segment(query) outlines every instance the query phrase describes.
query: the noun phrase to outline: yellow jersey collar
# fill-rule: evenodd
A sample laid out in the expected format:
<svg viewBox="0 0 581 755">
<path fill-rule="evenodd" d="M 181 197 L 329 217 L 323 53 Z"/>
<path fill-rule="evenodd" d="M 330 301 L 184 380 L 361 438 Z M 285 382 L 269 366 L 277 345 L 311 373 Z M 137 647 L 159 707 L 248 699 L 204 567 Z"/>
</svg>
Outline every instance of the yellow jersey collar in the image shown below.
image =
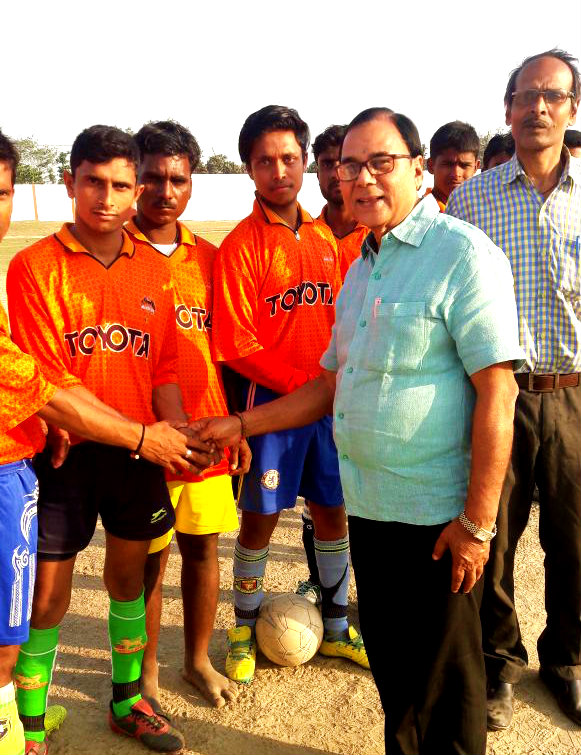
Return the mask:
<svg viewBox="0 0 581 755">
<path fill-rule="evenodd" d="M 278 215 L 270 208 L 269 208 L 256 192 L 253 210 L 253 214 L 269 224 L 281 224 L 289 228 L 294 232 L 295 230 L 290 226 Z M 312 216 L 297 202 L 299 217 L 299 227 L 304 223 L 314 223 Z"/>
<path fill-rule="evenodd" d="M 65 223 L 59 231 L 55 235 L 62 245 L 69 251 L 75 253 L 80 253 L 91 254 L 91 252 L 83 246 L 79 240 L 74 236 L 71 230 L 73 223 Z M 131 258 L 135 252 L 135 244 L 124 228 L 121 230 L 122 236 L 122 246 L 119 255 L 126 255 Z"/>
</svg>

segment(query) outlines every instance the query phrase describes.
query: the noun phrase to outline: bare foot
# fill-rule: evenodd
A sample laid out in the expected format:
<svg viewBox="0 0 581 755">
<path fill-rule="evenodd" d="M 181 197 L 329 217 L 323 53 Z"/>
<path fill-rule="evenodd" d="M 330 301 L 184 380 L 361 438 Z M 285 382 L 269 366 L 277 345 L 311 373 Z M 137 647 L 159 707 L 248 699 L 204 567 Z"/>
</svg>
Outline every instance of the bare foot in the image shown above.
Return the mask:
<svg viewBox="0 0 581 755">
<path fill-rule="evenodd" d="M 139 686 L 140 692 L 144 697 L 149 697 L 159 701 L 159 691 L 158 680 L 159 670 L 157 660 L 152 663 L 145 662 L 145 658 L 142 667 L 142 672 Z"/>
<path fill-rule="evenodd" d="M 217 708 L 221 708 L 228 702 L 234 702 L 238 694 L 238 685 L 215 670 L 208 658 L 203 663 L 191 668 L 184 668 L 182 672 L 183 678 L 197 688 L 207 700 Z"/>
</svg>

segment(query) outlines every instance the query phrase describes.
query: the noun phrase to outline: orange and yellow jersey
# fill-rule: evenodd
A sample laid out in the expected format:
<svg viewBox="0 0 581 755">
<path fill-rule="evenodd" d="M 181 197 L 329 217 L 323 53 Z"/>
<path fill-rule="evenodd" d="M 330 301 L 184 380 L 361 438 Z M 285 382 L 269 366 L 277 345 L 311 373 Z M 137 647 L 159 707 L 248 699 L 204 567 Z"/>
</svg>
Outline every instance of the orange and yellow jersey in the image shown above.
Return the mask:
<svg viewBox="0 0 581 755">
<path fill-rule="evenodd" d="M 361 247 L 365 238 L 369 233 L 369 229 L 364 225 L 357 223 L 356 227 L 349 233 L 342 237 L 334 236 L 338 247 L 341 277 L 343 282 L 350 266 L 361 254 Z M 327 205 L 325 205 L 318 219 L 330 228 L 327 219 Z"/>
<path fill-rule="evenodd" d="M 183 223 L 179 223 L 179 245 L 169 257 L 174 295 L 178 353 L 178 376 L 185 411 L 194 419 L 209 416 L 222 416 L 228 414 L 220 366 L 213 364 L 210 344 L 212 321 L 212 278 L 214 259 L 218 250 L 209 242 L 193 234 Z M 199 480 L 228 472 L 228 463 L 225 459 L 219 464 L 206 470 L 201 476 L 165 474 L 169 480 Z M 132 219 L 126 226 L 127 231 L 136 244 L 145 244 L 157 254 L 162 255 L 151 244 Z"/>
<path fill-rule="evenodd" d="M 44 447 L 44 436 L 40 419 L 34 414 L 49 402 L 57 388 L 47 382 L 34 359 L 29 355 L 22 352 L 10 339 L 6 314 L 0 304 L 0 464 L 5 464 L 26 458 L 30 458 Z"/>
<path fill-rule="evenodd" d="M 434 200 L 436 201 L 439 207 L 440 211 L 440 212 L 444 213 L 446 208 L 446 203 L 443 202 L 436 198 L 436 197 L 433 193 L 433 189 L 428 187 L 425 193 L 422 198 L 422 199 L 428 197 L 426 196 L 432 195 Z"/>
<path fill-rule="evenodd" d="M 143 244 L 138 246 L 124 231 L 120 254 L 110 266 L 106 267 L 86 250 L 72 234 L 66 223 L 60 231 L 19 252 L 10 263 L 7 278 L 8 303 L 13 337 L 16 343 L 36 358 L 45 377 L 60 388 L 71 388 L 82 385 L 104 402 L 124 414 L 144 423 L 155 421 L 152 405 L 152 388 L 167 383 L 177 383 L 177 343 L 170 269 L 166 259 Z"/>
<path fill-rule="evenodd" d="M 299 206 L 300 224 L 296 232 L 257 198 L 251 214 L 234 228 L 221 244 L 214 267 L 214 301 L 213 342 L 215 359 L 226 362 L 248 356 L 265 349 L 277 363 L 315 375 L 320 374 L 319 360 L 328 344 L 334 319 L 334 301 L 341 285 L 340 271 L 336 243 L 329 228 L 311 216 Z"/>
</svg>

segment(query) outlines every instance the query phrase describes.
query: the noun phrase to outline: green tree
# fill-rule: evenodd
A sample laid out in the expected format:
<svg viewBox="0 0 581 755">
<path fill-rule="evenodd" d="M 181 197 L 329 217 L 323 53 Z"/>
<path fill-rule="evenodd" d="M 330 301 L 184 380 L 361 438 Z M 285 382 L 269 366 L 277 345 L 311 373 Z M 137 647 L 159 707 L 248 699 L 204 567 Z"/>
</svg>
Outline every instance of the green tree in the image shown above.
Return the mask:
<svg viewBox="0 0 581 755">
<path fill-rule="evenodd" d="M 306 172 L 309 173 L 317 173 L 317 166 L 315 161 L 312 161 L 308 166 Z"/>
<path fill-rule="evenodd" d="M 239 174 L 244 172 L 244 167 L 229 160 L 222 154 L 216 154 L 218 155 L 213 155 L 207 160 L 206 165 L 207 172 L 211 174 Z"/>
<path fill-rule="evenodd" d="M 16 174 L 16 183 L 35 183 L 39 184 L 48 183 L 55 183 L 57 174 L 57 151 L 53 148 L 40 144 L 31 137 L 15 140 L 15 144 L 18 150 L 20 156 L 20 160 Z"/>
<path fill-rule="evenodd" d="M 63 176 L 64 172 L 70 170 L 70 152 L 61 151 L 57 157 L 56 164 L 58 180 L 59 185 L 64 183 Z"/>
</svg>

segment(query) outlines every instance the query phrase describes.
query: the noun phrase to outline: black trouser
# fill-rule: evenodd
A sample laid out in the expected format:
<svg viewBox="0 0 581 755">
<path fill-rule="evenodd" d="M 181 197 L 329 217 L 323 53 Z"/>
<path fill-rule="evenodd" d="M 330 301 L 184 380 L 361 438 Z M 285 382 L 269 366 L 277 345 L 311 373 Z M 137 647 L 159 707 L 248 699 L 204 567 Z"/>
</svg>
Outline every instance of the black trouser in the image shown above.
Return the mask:
<svg viewBox="0 0 581 755">
<path fill-rule="evenodd" d="M 371 668 L 385 714 L 385 743 L 387 755 L 484 755 L 486 748 L 486 689 L 477 595 L 451 594 L 451 560 L 448 552 L 438 563 L 431 559 L 433 547 L 444 525 L 429 527 L 349 517 L 350 548 L 357 588 L 361 629 Z"/>
<path fill-rule="evenodd" d="M 517 544 L 528 522 L 535 482 L 539 490 L 540 512 L 539 532 L 541 545 L 545 553 L 545 601 L 547 624 L 538 641 L 539 661 L 543 668 L 565 679 L 581 679 L 581 386 L 548 393 L 535 393 L 521 388 L 516 406 L 513 451 L 501 498 L 496 537 L 492 542 L 490 561 L 486 568 L 481 613 L 485 659 L 488 678 L 493 685 L 498 681 L 517 683 L 528 660 L 514 606 L 514 561 Z"/>
</svg>

